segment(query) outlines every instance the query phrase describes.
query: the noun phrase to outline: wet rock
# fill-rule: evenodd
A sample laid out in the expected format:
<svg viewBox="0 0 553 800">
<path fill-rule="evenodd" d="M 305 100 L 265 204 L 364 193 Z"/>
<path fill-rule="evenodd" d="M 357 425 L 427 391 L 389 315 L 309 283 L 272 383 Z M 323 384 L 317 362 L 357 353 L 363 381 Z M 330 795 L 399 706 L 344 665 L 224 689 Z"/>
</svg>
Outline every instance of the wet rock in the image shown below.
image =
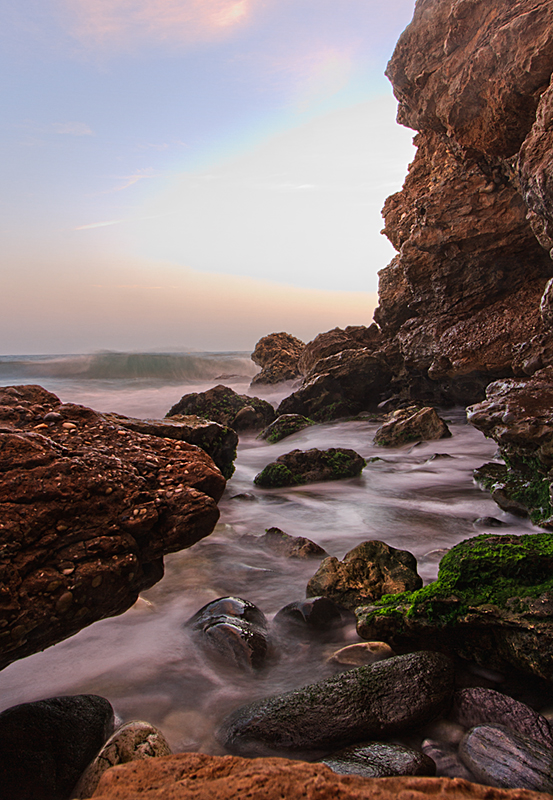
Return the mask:
<svg viewBox="0 0 553 800">
<path fill-rule="evenodd" d="M 417 591 L 384 599 L 356 610 L 359 634 L 367 640 L 382 639 L 395 648 L 420 647 L 456 654 L 470 661 L 475 661 L 487 669 L 510 673 L 514 670 L 552 683 L 551 665 L 553 657 L 553 553 L 551 534 L 542 533 L 524 536 L 485 534 L 469 539 L 453 547 L 440 561 L 437 581 Z"/>
<path fill-rule="evenodd" d="M 505 527 L 506 523 L 494 517 L 488 516 L 483 516 L 475 519 L 472 523 L 474 527 L 479 528 L 483 528 L 487 527 L 496 528 Z"/>
<path fill-rule="evenodd" d="M 358 744 L 345 748 L 322 759 L 321 763 L 326 764 L 333 772 L 343 775 L 359 775 L 365 777 L 384 777 L 406 775 L 423 775 L 432 776 L 436 774 L 436 765 L 428 755 L 401 745 L 378 742 Z"/>
<path fill-rule="evenodd" d="M 232 669 L 247 670 L 256 670 L 263 667 L 268 649 L 267 624 L 265 616 L 253 603 L 236 597 L 224 597 L 210 602 L 200 609 L 186 624 L 204 651 L 219 664 Z"/>
<path fill-rule="evenodd" d="M 110 767 L 142 759 L 171 755 L 171 750 L 164 736 L 158 729 L 146 722 L 134 721 L 121 726 L 107 741 L 93 761 L 89 764 L 71 793 L 71 800 L 92 797 L 102 775 Z"/>
<path fill-rule="evenodd" d="M 342 607 L 325 597 L 314 597 L 306 600 L 293 602 L 278 611 L 272 623 L 288 634 L 302 637 L 315 635 L 318 639 L 327 634 L 333 636 L 347 625 L 355 625 L 355 616 Z"/>
<path fill-rule="evenodd" d="M 453 690 L 453 668 L 451 662 L 441 654 L 427 653 L 413 653 L 344 672 L 336 676 L 282 695 L 258 701 L 238 709 L 226 719 L 217 737 L 231 752 L 251 755 L 328 752 L 340 746 L 373 738 L 384 738 L 424 724 L 440 714 L 449 704 Z"/>
<path fill-rule="evenodd" d="M 393 800 L 407 797 L 438 800 L 545 800 L 542 794 L 520 790 L 501 790 L 459 780 L 414 776 L 395 777 L 376 779 L 337 775 L 324 765 L 270 758 L 246 759 L 229 756 L 211 756 L 199 753 L 180 753 L 167 758 L 154 759 L 122 765 L 103 774 L 94 800 L 134 800 L 139 797 L 149 800 L 231 800 L 248 797 L 254 791 L 260 800 L 278 800 L 303 796 L 309 800 Z"/>
<path fill-rule="evenodd" d="M 0 667 L 52 645 L 97 620 L 123 612 L 135 603 L 140 591 L 150 587 L 163 576 L 163 555 L 188 547 L 212 532 L 219 515 L 216 504 L 225 488 L 225 480 L 207 453 L 194 445 L 128 430 L 102 414 L 76 404 L 61 404 L 56 396 L 35 385 L 0 388 L 0 515 L 2 522 L 0 544 Z M 71 428 L 54 421 L 36 431 L 32 408 L 59 413 Z"/>
<path fill-rule="evenodd" d="M 265 488 L 273 488 L 355 477 L 359 476 L 366 465 L 365 460 L 353 450 L 344 448 L 331 448 L 327 450 L 321 450 L 314 448 L 307 451 L 302 451 L 298 449 L 282 455 L 263 469 L 253 480 L 256 485 Z"/>
<path fill-rule="evenodd" d="M 364 348 L 378 349 L 378 345 L 380 341 L 380 331 L 376 323 L 368 327 L 361 326 L 348 326 L 345 330 L 337 327 L 324 333 L 319 334 L 305 346 L 299 360 L 298 367 L 301 374 L 306 376 L 312 369 L 316 363 L 329 356 L 348 350 L 358 350 Z"/>
<path fill-rule="evenodd" d="M 255 541 L 263 547 L 279 555 L 289 558 L 297 558 L 301 559 L 312 558 L 323 558 L 328 556 L 325 550 L 314 542 L 304 537 L 294 537 L 287 534 L 275 526 L 266 530 L 265 534 L 259 537 L 255 537 Z"/>
<path fill-rule="evenodd" d="M 343 667 L 354 667 L 372 664 L 385 659 L 390 658 L 396 655 L 389 645 L 384 642 L 363 642 L 349 645 L 340 649 L 334 653 L 328 658 L 328 662 Z"/>
<path fill-rule="evenodd" d="M 415 557 L 407 551 L 398 550 L 382 542 L 374 540 L 362 543 L 348 552 L 341 563 L 336 557 L 326 558 L 307 585 L 307 596 L 322 596 L 328 597 L 348 608 L 352 609 L 377 599 L 386 594 L 397 594 L 407 591 L 413 591 L 422 587 L 422 580 L 417 572 L 417 563 Z"/>
<path fill-rule="evenodd" d="M 281 402 L 277 410 L 277 414 L 299 414 L 319 422 L 327 421 L 344 417 L 354 416 L 363 411 L 371 410 L 375 411 L 381 399 L 381 394 L 388 386 L 392 373 L 388 358 L 383 353 L 374 353 L 372 349 L 366 347 L 359 349 L 345 350 L 317 361 L 308 373 L 301 387 Z"/>
<path fill-rule="evenodd" d="M 434 408 L 424 408 L 411 407 L 404 409 L 400 409 L 392 413 L 389 420 L 382 425 L 377 431 L 374 438 L 374 443 L 383 446 L 398 446 L 415 441 L 426 441 L 442 439 L 451 436 L 448 426 L 438 415 Z"/>
<path fill-rule="evenodd" d="M 451 719 L 456 721 L 465 728 L 470 728 L 482 724 L 499 724 L 517 733 L 531 738 L 541 743 L 546 747 L 553 747 L 553 734 L 548 720 L 533 709 L 509 696 L 488 688 L 477 687 L 461 689 L 455 693 Z"/>
<path fill-rule="evenodd" d="M 234 461 L 236 457 L 236 447 L 238 443 L 238 437 L 233 429 L 194 415 L 167 417 L 163 420 L 141 419 L 129 418 L 125 416 L 116 414 L 106 414 L 106 418 L 112 421 L 120 427 L 140 433 L 188 442 L 202 448 L 211 457 L 226 479 L 230 478 L 234 471 Z"/>
<path fill-rule="evenodd" d="M 485 784 L 502 788 L 522 788 L 544 792 L 553 792 L 553 750 L 528 737 L 517 734 L 511 730 L 502 726 L 479 725 L 470 730 L 461 743 L 459 750 L 462 760 L 480 782 Z"/>
<path fill-rule="evenodd" d="M 465 765 L 458 754 L 457 750 L 442 743 L 431 739 L 424 739 L 421 745 L 422 752 L 432 760 L 435 766 L 436 774 L 442 777 L 455 778 L 461 778 L 469 781 L 474 780 L 474 776 L 471 772 Z"/>
<path fill-rule="evenodd" d="M 196 415 L 203 418 L 214 421 L 224 426 L 235 428 L 236 424 L 260 430 L 267 427 L 277 417 L 271 404 L 259 398 L 238 394 L 228 387 L 218 385 L 204 392 L 187 394 L 183 396 L 180 401 L 171 408 L 166 417 L 171 417 L 183 415 Z M 237 418 L 238 414 L 246 407 L 254 408 L 254 415 L 248 410 L 247 414 Z"/>
<path fill-rule="evenodd" d="M 527 517 L 529 513 L 539 511 L 541 507 L 529 509 L 525 503 L 520 501 L 517 497 L 524 497 L 529 482 L 504 465 L 494 462 L 490 462 L 474 470 L 473 475 L 476 484 L 481 488 L 490 492 L 492 498 L 502 510 L 520 517 Z"/>
<path fill-rule="evenodd" d="M 316 423 L 299 414 L 282 414 L 259 434 L 258 438 L 266 440 L 271 443 L 275 443 Z"/>
<path fill-rule="evenodd" d="M 1 792 L 4 797 L 14 800 L 68 800 L 70 793 L 81 774 L 113 731 L 114 716 L 111 704 L 104 698 L 94 695 L 75 695 L 58 697 L 19 705 L 8 709 L 0 714 L 0 756 Z"/>
<path fill-rule="evenodd" d="M 305 347 L 303 342 L 290 334 L 282 332 L 269 334 L 258 341 L 251 356 L 252 361 L 262 367 L 261 372 L 253 378 L 251 385 L 266 384 L 275 384 L 297 378 L 299 374 L 298 367 L 298 361 Z"/>
</svg>

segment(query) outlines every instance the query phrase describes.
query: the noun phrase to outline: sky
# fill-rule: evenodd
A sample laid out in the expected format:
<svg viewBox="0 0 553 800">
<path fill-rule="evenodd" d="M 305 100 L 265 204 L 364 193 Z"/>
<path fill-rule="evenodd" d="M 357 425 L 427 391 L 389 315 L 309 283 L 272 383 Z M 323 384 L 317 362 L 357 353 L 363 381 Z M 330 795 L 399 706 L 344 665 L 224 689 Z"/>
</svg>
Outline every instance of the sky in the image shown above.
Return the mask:
<svg viewBox="0 0 553 800">
<path fill-rule="evenodd" d="M 400 189 L 413 154 L 412 132 L 395 124 L 396 103 L 383 72 L 399 35 L 412 18 L 414 0 L 176 0 L 3 0 L 0 9 L 2 195 L 0 273 L 0 354 L 71 353 L 105 350 L 249 350 L 267 332 L 286 330 L 306 341 L 335 325 L 370 324 L 376 303 L 377 274 L 395 254 L 383 235 L 380 211 L 386 196 Z"/>
</svg>

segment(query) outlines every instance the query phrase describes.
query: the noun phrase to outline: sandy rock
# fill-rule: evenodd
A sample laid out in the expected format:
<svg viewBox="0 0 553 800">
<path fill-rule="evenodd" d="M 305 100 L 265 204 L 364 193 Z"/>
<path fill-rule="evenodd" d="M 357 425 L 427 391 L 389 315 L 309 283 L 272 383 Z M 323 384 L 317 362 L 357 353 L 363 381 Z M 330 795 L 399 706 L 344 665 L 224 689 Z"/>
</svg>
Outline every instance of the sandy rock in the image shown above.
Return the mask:
<svg viewBox="0 0 553 800">
<path fill-rule="evenodd" d="M 2 522 L 0 568 L 1 593 L 0 614 L 0 668 L 63 639 L 99 619 L 118 614 L 132 606 L 141 591 L 153 585 L 163 574 L 163 555 L 189 546 L 211 533 L 219 515 L 216 504 L 225 488 L 225 480 L 206 452 L 191 444 L 133 432 L 84 406 L 61 404 L 57 397 L 37 386 L 1 387 L 0 393 L 0 502 Z M 62 418 L 43 423 L 44 416 L 53 412 Z M 63 421 L 73 423 L 74 429 L 63 428 Z"/>
<path fill-rule="evenodd" d="M 372 664 L 385 659 L 390 658 L 396 655 L 390 646 L 384 642 L 363 642 L 349 645 L 340 649 L 331 655 L 328 659 L 329 663 L 344 667 L 354 667 Z"/>
<path fill-rule="evenodd" d="M 393 412 L 388 420 L 377 431 L 374 438 L 374 443 L 383 446 L 399 446 L 416 441 L 432 441 L 450 437 L 451 433 L 446 423 L 438 415 L 435 409 L 430 407 L 424 408 L 411 407 Z"/>
<path fill-rule="evenodd" d="M 1 795 L 8 800 L 67 800 L 73 787 L 81 774 L 113 731 L 114 723 L 113 709 L 107 699 L 94 695 L 77 695 L 57 697 L 11 707 L 0 714 L 0 753 Z"/>
<path fill-rule="evenodd" d="M 303 342 L 290 334 L 282 332 L 269 334 L 258 341 L 251 356 L 252 361 L 262 367 L 261 372 L 253 378 L 251 385 L 266 384 L 274 384 L 294 379 L 299 376 L 298 361 L 305 347 Z"/>
<path fill-rule="evenodd" d="M 171 750 L 164 736 L 158 729 L 146 722 L 134 721 L 126 724 L 116 730 L 84 772 L 71 793 L 72 800 L 81 800 L 92 796 L 103 773 L 112 766 L 142 759 L 171 755 Z"/>
<path fill-rule="evenodd" d="M 323 755 L 341 746 L 374 738 L 386 738 L 403 731 L 422 726 L 444 711 L 451 699 L 454 675 L 452 663 L 446 657 L 439 654 L 420 652 L 394 658 L 343 672 L 336 676 L 282 695 L 261 700 L 239 708 L 226 719 L 217 735 L 219 740 L 231 752 L 244 755 L 303 754 L 310 753 Z"/>
<path fill-rule="evenodd" d="M 94 796 L 95 800 L 134 800 L 139 797 L 143 800 L 233 800 L 250 796 L 255 800 L 277 800 L 300 797 L 310 800 L 423 800 L 428 797 L 434 800 L 550 800 L 551 796 L 525 790 L 504 790 L 481 786 L 463 780 L 412 776 L 377 779 L 335 775 L 327 766 L 277 758 L 245 759 L 236 757 L 181 753 L 170 757 L 131 763 L 113 768 L 105 773 Z"/>
<path fill-rule="evenodd" d="M 413 591 L 422 587 L 422 580 L 417 572 L 416 558 L 409 552 L 396 549 L 381 541 L 367 541 L 349 551 L 341 562 L 335 557 L 326 558 L 307 585 L 307 596 L 325 596 L 351 609 L 375 600 L 386 594 L 396 594 L 406 591 Z"/>
</svg>

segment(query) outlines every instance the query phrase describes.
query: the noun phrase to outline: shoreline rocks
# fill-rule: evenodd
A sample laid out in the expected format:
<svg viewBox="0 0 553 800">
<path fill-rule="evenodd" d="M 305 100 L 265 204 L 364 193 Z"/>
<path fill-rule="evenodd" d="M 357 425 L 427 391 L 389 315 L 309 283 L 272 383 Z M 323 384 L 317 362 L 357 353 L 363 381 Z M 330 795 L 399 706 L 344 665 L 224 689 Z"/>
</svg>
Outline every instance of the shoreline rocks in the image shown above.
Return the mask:
<svg viewBox="0 0 553 800">
<path fill-rule="evenodd" d="M 345 448 L 331 448 L 324 450 L 313 448 L 304 452 L 298 449 L 282 455 L 265 467 L 254 479 L 254 484 L 263 488 L 274 488 L 356 477 L 360 475 L 367 462 L 355 451 Z"/>
<path fill-rule="evenodd" d="M 228 387 L 220 384 L 204 392 L 186 394 L 166 413 L 166 418 L 194 415 L 209 420 L 216 422 L 223 426 L 232 428 L 237 431 L 244 430 L 259 430 L 265 428 L 277 418 L 272 405 L 266 401 L 259 398 L 238 394 Z"/>
<path fill-rule="evenodd" d="M 262 367 L 262 371 L 253 377 L 250 386 L 254 386 L 262 384 L 274 384 L 295 379 L 299 376 L 298 361 L 304 350 L 305 346 L 304 342 L 285 332 L 268 334 L 258 341 L 251 356 L 253 362 Z"/>
</svg>

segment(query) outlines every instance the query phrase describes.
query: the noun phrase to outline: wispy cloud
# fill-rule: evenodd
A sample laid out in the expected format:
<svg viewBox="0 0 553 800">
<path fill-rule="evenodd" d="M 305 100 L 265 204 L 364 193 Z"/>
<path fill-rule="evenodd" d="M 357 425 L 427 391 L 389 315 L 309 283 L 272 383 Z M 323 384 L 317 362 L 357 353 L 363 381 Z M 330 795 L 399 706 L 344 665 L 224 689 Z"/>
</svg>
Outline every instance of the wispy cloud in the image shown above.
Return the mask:
<svg viewBox="0 0 553 800">
<path fill-rule="evenodd" d="M 267 4 L 267 0 L 61 0 L 65 11 L 65 24 L 71 34 L 85 45 L 106 47 L 116 49 L 131 49 L 146 42 L 157 43 L 194 44 L 219 38 L 237 26 L 244 24 L 258 7 Z"/>
<path fill-rule="evenodd" d="M 162 174 L 149 167 L 150 168 L 139 169 L 134 173 L 129 175 L 113 176 L 118 180 L 123 181 L 123 183 L 99 193 L 101 194 L 110 194 L 110 193 L 122 191 L 132 186 L 145 179 L 157 177 Z"/>
<path fill-rule="evenodd" d="M 110 226 L 118 224 L 126 220 L 110 220 L 112 221 L 107 221 L 92 223 L 76 227 L 72 230 L 78 231 Z"/>
<path fill-rule="evenodd" d="M 93 136 L 95 135 L 93 131 L 86 123 L 74 121 L 72 122 L 56 123 L 52 123 L 52 128 L 56 133 L 60 134 L 78 136 Z"/>
</svg>

